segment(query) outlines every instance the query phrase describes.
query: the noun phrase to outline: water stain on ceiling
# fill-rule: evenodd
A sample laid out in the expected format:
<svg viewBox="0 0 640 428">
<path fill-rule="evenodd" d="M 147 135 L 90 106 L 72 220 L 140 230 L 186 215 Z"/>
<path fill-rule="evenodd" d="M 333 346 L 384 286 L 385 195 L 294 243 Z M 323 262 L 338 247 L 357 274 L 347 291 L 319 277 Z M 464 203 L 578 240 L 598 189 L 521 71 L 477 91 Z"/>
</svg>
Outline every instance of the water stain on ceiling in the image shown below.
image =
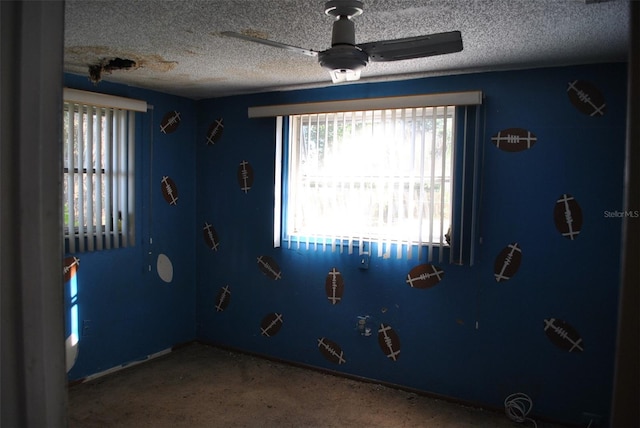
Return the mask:
<svg viewBox="0 0 640 428">
<path fill-rule="evenodd" d="M 114 49 L 104 46 L 76 46 L 65 48 L 64 53 L 65 63 L 69 66 L 69 70 L 79 74 L 88 74 L 91 81 L 95 83 L 99 82 L 102 78 L 102 74 L 111 74 L 115 72 L 131 72 L 141 68 L 156 72 L 168 72 L 174 69 L 178 65 L 178 61 L 173 61 L 167 60 L 157 54 L 144 54 L 116 49 Z"/>
</svg>

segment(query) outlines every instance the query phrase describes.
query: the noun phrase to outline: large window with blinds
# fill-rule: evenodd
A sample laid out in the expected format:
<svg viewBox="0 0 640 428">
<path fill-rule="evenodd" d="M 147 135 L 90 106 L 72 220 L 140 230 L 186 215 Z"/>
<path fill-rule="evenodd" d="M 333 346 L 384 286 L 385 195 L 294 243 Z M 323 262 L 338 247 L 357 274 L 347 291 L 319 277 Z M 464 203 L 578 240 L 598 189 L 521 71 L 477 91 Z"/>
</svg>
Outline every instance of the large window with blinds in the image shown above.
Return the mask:
<svg viewBox="0 0 640 428">
<path fill-rule="evenodd" d="M 354 252 L 385 258 L 417 259 L 468 265 L 474 265 L 476 247 L 480 240 L 478 229 L 482 160 L 481 130 L 483 126 L 482 109 L 483 93 L 477 90 L 466 91 L 253 106 L 248 109 L 249 118 L 275 117 L 274 246 L 298 250 Z"/>
<path fill-rule="evenodd" d="M 292 115 L 288 117 L 288 137 L 284 208 L 284 239 L 294 245 L 329 247 L 346 246 L 350 252 L 353 247 L 359 247 L 359 253 L 365 252 L 371 242 L 377 243 L 377 251 L 388 258 L 394 250 L 399 257 L 405 251 L 410 257 L 413 248 L 419 250 L 425 246 L 448 246 L 452 221 L 454 153 L 456 106 L 435 106 L 377 110 Z"/>
<path fill-rule="evenodd" d="M 63 114 L 63 230 L 65 239 L 66 251 L 71 253 L 133 246 L 135 238 L 135 185 L 135 112 L 131 110 L 88 102 L 65 100 Z"/>
</svg>

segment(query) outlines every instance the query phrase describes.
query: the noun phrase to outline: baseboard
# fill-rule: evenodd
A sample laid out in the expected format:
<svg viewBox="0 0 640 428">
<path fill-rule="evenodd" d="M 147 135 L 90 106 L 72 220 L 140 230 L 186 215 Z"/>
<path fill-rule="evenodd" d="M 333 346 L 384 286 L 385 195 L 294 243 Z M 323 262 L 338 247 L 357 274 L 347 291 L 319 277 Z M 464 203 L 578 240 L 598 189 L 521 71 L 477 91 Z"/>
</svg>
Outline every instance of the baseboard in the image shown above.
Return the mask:
<svg viewBox="0 0 640 428">
<path fill-rule="evenodd" d="M 124 369 L 130 368 L 157 358 L 168 354 L 174 351 L 185 347 L 196 342 L 195 339 L 194 341 L 184 342 L 151 354 L 145 356 L 141 358 L 124 363 L 79 379 L 72 380 L 68 382 L 68 386 L 70 387 L 100 378 L 120 371 Z"/>
</svg>

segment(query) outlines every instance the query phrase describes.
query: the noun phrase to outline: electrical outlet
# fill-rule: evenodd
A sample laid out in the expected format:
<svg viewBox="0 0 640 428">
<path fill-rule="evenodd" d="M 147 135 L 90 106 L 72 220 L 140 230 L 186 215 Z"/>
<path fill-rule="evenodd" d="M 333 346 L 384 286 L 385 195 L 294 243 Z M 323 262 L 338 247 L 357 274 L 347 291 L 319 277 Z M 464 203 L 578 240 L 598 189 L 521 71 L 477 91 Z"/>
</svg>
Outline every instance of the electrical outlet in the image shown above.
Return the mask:
<svg viewBox="0 0 640 428">
<path fill-rule="evenodd" d="M 593 428 L 602 427 L 603 425 L 603 419 L 602 415 L 588 412 L 583 412 L 582 415 L 582 422 L 587 425 L 584 425 L 589 428 Z"/>
</svg>

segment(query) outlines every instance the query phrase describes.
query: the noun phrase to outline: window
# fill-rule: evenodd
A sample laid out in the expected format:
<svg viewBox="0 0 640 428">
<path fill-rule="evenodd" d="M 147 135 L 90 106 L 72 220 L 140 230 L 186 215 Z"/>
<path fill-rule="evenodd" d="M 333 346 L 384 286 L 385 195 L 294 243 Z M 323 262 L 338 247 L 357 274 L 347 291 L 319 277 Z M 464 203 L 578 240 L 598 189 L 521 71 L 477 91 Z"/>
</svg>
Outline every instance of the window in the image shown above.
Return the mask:
<svg viewBox="0 0 640 428">
<path fill-rule="evenodd" d="M 63 227 L 66 249 L 70 253 L 133 246 L 135 237 L 134 217 L 135 197 L 134 191 L 135 171 L 135 112 L 126 108 L 119 108 L 108 104 L 118 104 L 118 98 L 97 94 L 65 89 L 65 98 L 63 114 Z M 147 107 L 145 103 L 133 108 L 140 110 Z"/>
<path fill-rule="evenodd" d="M 422 106 L 410 97 L 386 98 L 364 101 L 358 105 L 392 104 L 391 108 L 331 111 L 323 105 L 314 112 L 287 115 L 277 122 L 283 125 L 276 138 L 282 140 L 282 183 L 276 182 L 275 225 L 274 242 L 277 247 L 282 239 L 287 247 L 351 252 L 357 247 L 360 254 L 369 252 L 382 257 L 411 258 L 415 253 L 420 259 L 424 249 L 428 251 L 428 260 L 432 261 L 435 248 L 441 262 L 447 253 L 449 261 L 461 263 L 472 251 L 477 192 L 479 108 L 476 117 L 470 119 L 468 106 L 455 97 L 440 96 L 422 98 Z M 313 110 L 313 105 L 272 106 L 285 112 L 297 112 L 298 108 Z M 475 141 L 467 145 L 467 137 L 476 126 Z M 480 104 L 481 93 L 474 92 L 473 104 Z M 279 175 L 278 163 L 281 155 L 278 149 L 275 174 Z"/>
<path fill-rule="evenodd" d="M 367 240 L 390 244 L 401 242 L 411 246 L 432 243 L 446 246 L 446 233 L 451 224 L 453 150 L 455 107 L 417 108 L 295 115 L 289 117 L 288 162 L 285 235 L 287 240 L 327 243 L 346 243 L 350 247 L 356 242 L 362 250 Z M 383 245 L 378 245 L 378 251 L 382 253 Z"/>
</svg>

